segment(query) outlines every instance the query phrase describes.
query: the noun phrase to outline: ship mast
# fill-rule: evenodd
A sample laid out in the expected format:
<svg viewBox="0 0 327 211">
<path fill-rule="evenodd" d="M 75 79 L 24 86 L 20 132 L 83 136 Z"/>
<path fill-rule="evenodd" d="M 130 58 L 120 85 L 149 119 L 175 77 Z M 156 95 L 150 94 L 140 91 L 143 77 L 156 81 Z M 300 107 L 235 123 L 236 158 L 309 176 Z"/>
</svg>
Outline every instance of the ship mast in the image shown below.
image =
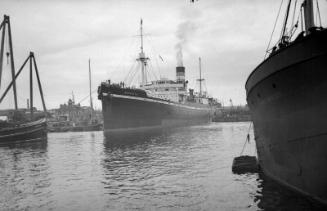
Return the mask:
<svg viewBox="0 0 327 211">
<path fill-rule="evenodd" d="M 199 68 L 200 78 L 196 80 L 199 81 L 200 90 L 199 94 L 201 98 L 202 95 L 202 81 L 204 81 L 203 77 L 202 79 L 201 70 L 201 57 L 199 57 Z"/>
<path fill-rule="evenodd" d="M 314 19 L 313 4 L 312 0 L 305 0 L 303 3 L 304 11 L 305 27 L 306 33 L 309 33 L 309 29 L 315 26 L 314 23 Z"/>
<path fill-rule="evenodd" d="M 90 100 L 91 114 L 91 119 L 92 121 L 93 105 L 92 99 L 91 86 L 91 71 L 90 58 L 89 61 L 89 90 Z"/>
<path fill-rule="evenodd" d="M 4 15 L 4 20 L 1 22 L 0 27 L 0 32 L 2 28 L 2 32 L 1 40 L 0 55 L 0 86 L 1 84 L 1 80 L 3 65 L 4 44 L 4 43 L 6 32 L 6 28 L 7 26 L 8 32 L 9 52 L 7 52 L 7 56 L 11 57 L 10 58 L 11 74 L 12 78 L 13 90 L 14 96 L 15 110 L 18 110 L 17 95 L 16 87 L 15 74 L 14 56 L 13 49 L 12 38 L 10 22 L 10 17 L 6 15 Z"/>
<path fill-rule="evenodd" d="M 140 25 L 140 30 L 141 46 L 140 48 L 141 52 L 139 54 L 139 58 L 136 58 L 138 59 L 136 60 L 141 62 L 141 66 L 142 82 L 141 86 L 144 87 L 144 86 L 147 82 L 146 71 L 147 60 L 149 60 L 149 58 L 144 56 L 146 55 L 145 54 L 143 48 L 143 21 L 141 18 Z"/>
</svg>

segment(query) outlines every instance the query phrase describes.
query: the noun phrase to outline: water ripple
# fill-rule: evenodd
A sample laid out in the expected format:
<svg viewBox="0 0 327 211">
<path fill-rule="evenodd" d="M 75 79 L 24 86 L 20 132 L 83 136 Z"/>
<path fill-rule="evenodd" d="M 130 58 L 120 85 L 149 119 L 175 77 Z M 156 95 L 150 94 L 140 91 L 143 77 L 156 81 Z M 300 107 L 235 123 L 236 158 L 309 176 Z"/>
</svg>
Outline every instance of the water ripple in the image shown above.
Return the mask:
<svg viewBox="0 0 327 211">
<path fill-rule="evenodd" d="M 303 210 L 320 209 L 317 205 L 298 195 L 286 190 L 260 174 L 233 175 L 231 171 L 231 164 L 233 157 L 239 154 L 245 139 L 249 123 L 215 123 L 208 125 L 182 128 L 136 139 L 130 139 L 127 144 L 117 143 L 104 139 L 102 132 L 62 133 L 50 133 L 46 143 L 33 143 L 11 146 L 0 147 L 0 210 L 6 210 L 295 210 Z M 246 154 L 255 154 L 253 141 L 246 149 Z"/>
</svg>

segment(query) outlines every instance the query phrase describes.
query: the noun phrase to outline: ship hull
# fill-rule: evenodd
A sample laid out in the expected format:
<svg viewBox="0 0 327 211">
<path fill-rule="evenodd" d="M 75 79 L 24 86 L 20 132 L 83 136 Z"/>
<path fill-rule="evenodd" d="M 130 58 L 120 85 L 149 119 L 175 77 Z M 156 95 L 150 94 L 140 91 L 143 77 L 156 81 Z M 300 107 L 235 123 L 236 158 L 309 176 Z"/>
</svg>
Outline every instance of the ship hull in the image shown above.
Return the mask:
<svg viewBox="0 0 327 211">
<path fill-rule="evenodd" d="M 45 140 L 47 139 L 47 124 L 45 119 L 41 119 L 36 121 L 18 125 L 14 127 L 2 128 L 0 131 L 0 145 L 6 144 L 17 143 L 28 142 L 32 141 Z"/>
<path fill-rule="evenodd" d="M 264 173 L 283 184 L 306 195 L 312 197 L 327 205 L 327 123 L 327 44 L 326 40 L 327 31 L 324 30 L 295 43 L 278 53 L 270 57 L 257 67 L 249 77 L 246 84 L 247 99 L 251 112 L 254 125 L 255 138 L 259 162 Z"/>
<path fill-rule="evenodd" d="M 109 94 L 102 97 L 102 109 L 104 121 L 104 134 L 108 137 L 124 134 L 130 134 L 145 133 L 159 131 L 165 128 L 170 128 L 207 123 L 211 120 L 211 109 L 207 106 L 197 107 L 189 105 L 185 105 L 151 98 L 113 94 Z"/>
</svg>

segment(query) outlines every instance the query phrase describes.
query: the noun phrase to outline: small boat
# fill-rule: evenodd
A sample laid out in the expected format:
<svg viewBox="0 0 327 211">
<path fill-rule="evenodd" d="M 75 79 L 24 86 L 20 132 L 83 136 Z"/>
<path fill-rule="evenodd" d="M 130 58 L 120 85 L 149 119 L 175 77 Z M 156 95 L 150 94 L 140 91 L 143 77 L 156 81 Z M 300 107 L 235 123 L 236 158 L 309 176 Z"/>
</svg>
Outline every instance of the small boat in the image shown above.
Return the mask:
<svg viewBox="0 0 327 211">
<path fill-rule="evenodd" d="M 0 104 L 7 95 L 7 94 L 12 87 L 13 89 L 15 108 L 12 113 L 9 109 L 2 117 L 7 117 L 0 120 L 0 145 L 4 144 L 31 141 L 34 140 L 46 140 L 47 134 L 47 128 L 46 113 L 47 113 L 44 100 L 43 93 L 38 70 L 33 52 L 30 52 L 29 56 L 25 60 L 23 64 L 19 69 L 17 73 L 15 71 L 14 59 L 12 41 L 9 16 L 5 15 L 3 20 L 0 25 L 1 34 L 0 61 L 0 86 L 1 84 L 1 77 L 3 69 L 3 57 L 5 49 L 4 44 L 6 33 L 6 27 L 8 34 L 9 51 L 6 53 L 9 65 L 9 60 L 12 78 L 6 89 L 1 89 Z M 29 67 L 30 77 L 30 94 L 28 102 L 28 109 L 18 109 L 16 83 L 17 77 L 18 77 L 28 62 L 30 63 Z M 42 116 L 37 115 L 36 111 L 33 105 L 33 67 L 35 72 L 42 101 L 44 113 Z"/>
<path fill-rule="evenodd" d="M 31 141 L 43 140 L 47 138 L 47 127 L 46 120 L 47 119 L 43 118 L 38 120 L 24 123 L 20 124 L 11 124 L 7 123 L 7 126 L 0 128 L 0 144 L 14 143 L 18 143 L 22 142 Z"/>
</svg>

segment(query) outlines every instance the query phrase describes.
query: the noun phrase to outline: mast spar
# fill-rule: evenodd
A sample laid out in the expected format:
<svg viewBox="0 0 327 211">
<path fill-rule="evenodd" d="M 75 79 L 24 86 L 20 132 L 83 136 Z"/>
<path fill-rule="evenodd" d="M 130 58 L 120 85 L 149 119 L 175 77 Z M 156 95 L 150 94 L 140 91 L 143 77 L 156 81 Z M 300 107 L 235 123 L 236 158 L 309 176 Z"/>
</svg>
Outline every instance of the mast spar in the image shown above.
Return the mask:
<svg viewBox="0 0 327 211">
<path fill-rule="evenodd" d="M 143 87 L 147 82 L 146 71 L 147 60 L 149 60 L 149 58 L 147 57 L 145 57 L 145 55 L 143 47 L 143 21 L 141 18 L 140 25 L 140 30 L 141 46 L 140 45 L 141 52 L 139 54 L 139 58 L 136 60 L 141 62 L 141 68 L 142 82 L 141 86 Z"/>
<path fill-rule="evenodd" d="M 8 30 L 8 38 L 9 48 L 9 52 L 7 52 L 7 56 L 10 56 L 10 58 L 11 74 L 12 78 L 13 90 L 14 96 L 15 110 L 18 110 L 17 95 L 16 87 L 15 74 L 15 70 L 14 57 L 12 39 L 11 29 L 10 22 L 10 17 L 6 15 L 4 15 L 4 18 L 0 26 L 0 30 L 2 29 L 1 43 L 0 52 L 0 85 L 1 83 L 1 78 L 3 66 L 3 62 L 4 46 L 4 41 L 6 33 L 6 26 Z"/>
<path fill-rule="evenodd" d="M 305 0 L 303 3 L 304 11 L 305 27 L 306 33 L 309 33 L 309 29 L 315 26 L 314 21 L 314 19 L 313 4 L 312 0 Z"/>
<path fill-rule="evenodd" d="M 199 94 L 201 98 L 202 95 L 202 82 L 205 80 L 202 78 L 201 65 L 201 57 L 199 57 L 199 68 L 200 78 L 196 80 L 199 81 L 200 90 Z"/>
<path fill-rule="evenodd" d="M 91 110 L 93 111 L 93 104 L 92 100 L 91 85 L 91 71 L 90 58 L 89 60 L 89 89 L 90 103 Z"/>
</svg>

